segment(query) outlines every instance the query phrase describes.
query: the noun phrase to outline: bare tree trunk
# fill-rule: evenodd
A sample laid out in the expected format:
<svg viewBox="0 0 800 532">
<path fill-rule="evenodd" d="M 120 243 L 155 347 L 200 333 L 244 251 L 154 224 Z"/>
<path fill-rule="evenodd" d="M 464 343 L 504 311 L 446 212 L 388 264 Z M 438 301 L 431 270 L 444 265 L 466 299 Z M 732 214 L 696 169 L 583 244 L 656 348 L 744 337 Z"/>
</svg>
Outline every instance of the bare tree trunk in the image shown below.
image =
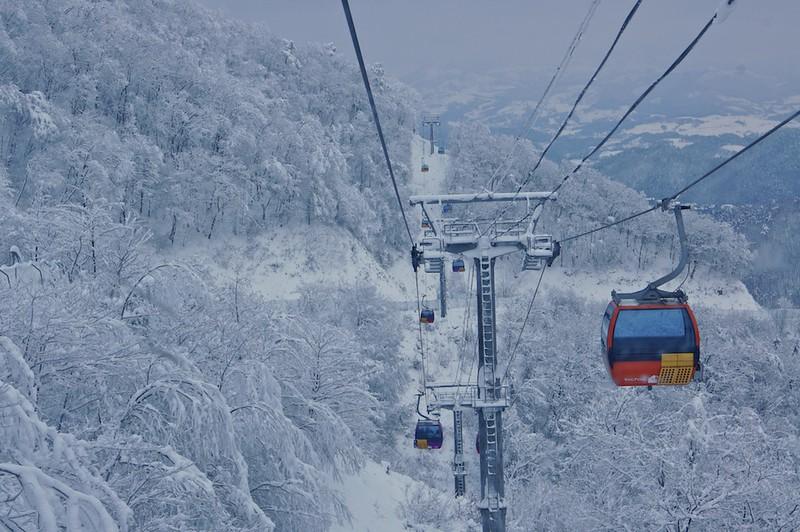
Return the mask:
<svg viewBox="0 0 800 532">
<path fill-rule="evenodd" d="M 169 238 L 171 245 L 174 245 L 174 241 L 176 233 L 177 219 L 177 215 L 173 212 L 172 219 L 172 226 L 170 231 Z"/>
</svg>

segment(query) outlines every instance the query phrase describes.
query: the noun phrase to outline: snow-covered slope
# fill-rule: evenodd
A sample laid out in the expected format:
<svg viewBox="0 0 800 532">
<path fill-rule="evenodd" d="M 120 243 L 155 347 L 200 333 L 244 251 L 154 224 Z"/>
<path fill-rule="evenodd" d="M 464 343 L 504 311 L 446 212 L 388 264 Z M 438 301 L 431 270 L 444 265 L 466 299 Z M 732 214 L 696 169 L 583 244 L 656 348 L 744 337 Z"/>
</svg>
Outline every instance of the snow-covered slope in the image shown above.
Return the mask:
<svg viewBox="0 0 800 532">
<path fill-rule="evenodd" d="M 224 242 L 220 241 L 205 242 L 175 251 L 175 258 L 207 266 L 218 280 L 228 282 L 237 278 L 249 281 L 254 289 L 268 299 L 292 300 L 300 296 L 299 290 L 305 286 L 322 282 L 335 285 L 349 283 L 355 280 L 375 287 L 382 296 L 392 301 L 407 301 L 413 292 L 413 280 L 407 271 L 386 270 L 357 238 L 344 228 L 315 223 L 311 225 L 295 224 L 273 227 L 270 232 L 250 239 L 231 238 Z"/>
<path fill-rule="evenodd" d="M 339 491 L 347 508 L 351 515 L 351 521 L 334 525 L 330 532 L 404 532 L 408 530 L 399 511 L 399 506 L 404 503 L 412 490 L 423 488 L 422 483 L 400 473 L 391 470 L 391 466 L 387 469 L 385 465 L 369 460 L 363 469 L 342 479 Z"/>
</svg>

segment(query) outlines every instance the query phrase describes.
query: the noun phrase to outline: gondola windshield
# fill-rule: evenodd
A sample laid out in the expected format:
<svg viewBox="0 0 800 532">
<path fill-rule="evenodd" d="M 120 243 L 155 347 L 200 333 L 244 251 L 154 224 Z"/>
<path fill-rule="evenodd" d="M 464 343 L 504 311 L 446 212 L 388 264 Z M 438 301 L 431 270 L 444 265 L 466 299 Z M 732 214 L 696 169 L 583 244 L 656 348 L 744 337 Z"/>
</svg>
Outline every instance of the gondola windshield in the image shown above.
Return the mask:
<svg viewBox="0 0 800 532">
<path fill-rule="evenodd" d="M 670 308 L 668 309 L 649 309 L 645 311 L 635 310 L 624 310 L 619 313 L 615 329 L 615 338 L 644 338 L 655 337 L 659 338 L 682 337 L 686 336 L 685 311 L 680 308 Z"/>
</svg>

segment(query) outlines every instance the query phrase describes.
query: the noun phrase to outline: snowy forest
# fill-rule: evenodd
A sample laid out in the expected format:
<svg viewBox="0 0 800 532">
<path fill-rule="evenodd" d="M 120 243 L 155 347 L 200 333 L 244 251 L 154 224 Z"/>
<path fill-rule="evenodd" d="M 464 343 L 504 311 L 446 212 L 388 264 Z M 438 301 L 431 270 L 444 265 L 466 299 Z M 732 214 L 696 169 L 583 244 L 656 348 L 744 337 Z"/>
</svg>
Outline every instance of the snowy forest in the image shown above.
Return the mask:
<svg viewBox="0 0 800 532">
<path fill-rule="evenodd" d="M 468 494 L 453 498 L 450 442 L 440 451 L 413 449 L 416 398 L 423 371 L 434 381 L 451 379 L 476 356 L 469 273 L 448 272 L 450 316 L 420 327 L 407 241 L 353 50 L 327 44 L 301 44 L 261 27 L 228 19 L 186 0 L 0 0 L 0 531 L 479 531 L 478 455 L 472 450 L 477 421 L 466 414 Z M 800 381 L 800 297 L 789 293 L 775 309 L 759 306 L 742 281 L 754 274 L 752 236 L 720 217 L 692 210 L 685 215 L 692 260 L 681 285 L 695 306 L 702 335 L 702 370 L 689 386 L 654 390 L 613 388 L 599 353 L 600 320 L 612 289 L 631 288 L 670 269 L 680 251 L 671 214 L 657 212 L 565 245 L 547 273 L 528 326 L 522 322 L 538 273 L 519 272 L 519 256 L 498 263 L 498 341 L 500 350 L 519 349 L 508 368 L 514 393 L 505 418 L 505 472 L 509 530 L 795 530 L 800 528 Z M 424 110 L 418 93 L 375 62 L 367 68 L 402 198 L 412 193 L 481 191 L 497 166 L 507 167 L 495 189 L 513 192 L 541 153 L 541 147 L 468 121 L 449 124 L 447 152 L 428 157 L 429 175 L 419 173 L 427 144 L 418 134 Z M 558 239 L 649 207 L 646 195 L 587 167 L 544 208 L 538 227 Z M 547 159 L 528 187 L 549 191 L 571 167 L 570 162 Z M 428 302 L 437 302 L 437 279 L 422 274 L 419 287 Z"/>
</svg>

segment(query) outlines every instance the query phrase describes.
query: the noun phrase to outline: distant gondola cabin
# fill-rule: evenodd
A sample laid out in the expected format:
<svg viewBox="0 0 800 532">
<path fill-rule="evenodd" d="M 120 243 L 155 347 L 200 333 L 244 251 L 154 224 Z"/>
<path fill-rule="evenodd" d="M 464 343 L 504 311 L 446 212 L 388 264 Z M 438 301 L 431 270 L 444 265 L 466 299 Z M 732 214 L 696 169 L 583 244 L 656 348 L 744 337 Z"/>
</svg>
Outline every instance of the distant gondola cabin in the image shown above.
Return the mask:
<svg viewBox="0 0 800 532">
<path fill-rule="evenodd" d="M 415 430 L 414 441 L 414 447 L 420 449 L 441 449 L 443 442 L 443 430 L 440 422 L 436 420 L 420 419 L 417 423 Z"/>
<path fill-rule="evenodd" d="M 457 273 L 461 273 L 465 271 L 465 263 L 463 259 L 457 258 L 459 259 L 454 259 L 452 262 L 452 271 Z"/>
<path fill-rule="evenodd" d="M 689 305 L 684 302 L 662 302 L 612 301 L 608 306 L 603 317 L 601 336 L 601 344 L 606 365 L 614 384 L 621 386 L 685 385 L 691 382 L 699 365 L 700 338 L 696 319 Z"/>
<path fill-rule="evenodd" d="M 425 173 L 429 171 L 429 165 L 424 163 L 421 166 L 421 172 Z"/>
<path fill-rule="evenodd" d="M 435 315 L 433 309 L 422 309 L 420 315 L 420 322 L 423 323 L 430 324 L 434 323 L 435 319 Z"/>
</svg>

